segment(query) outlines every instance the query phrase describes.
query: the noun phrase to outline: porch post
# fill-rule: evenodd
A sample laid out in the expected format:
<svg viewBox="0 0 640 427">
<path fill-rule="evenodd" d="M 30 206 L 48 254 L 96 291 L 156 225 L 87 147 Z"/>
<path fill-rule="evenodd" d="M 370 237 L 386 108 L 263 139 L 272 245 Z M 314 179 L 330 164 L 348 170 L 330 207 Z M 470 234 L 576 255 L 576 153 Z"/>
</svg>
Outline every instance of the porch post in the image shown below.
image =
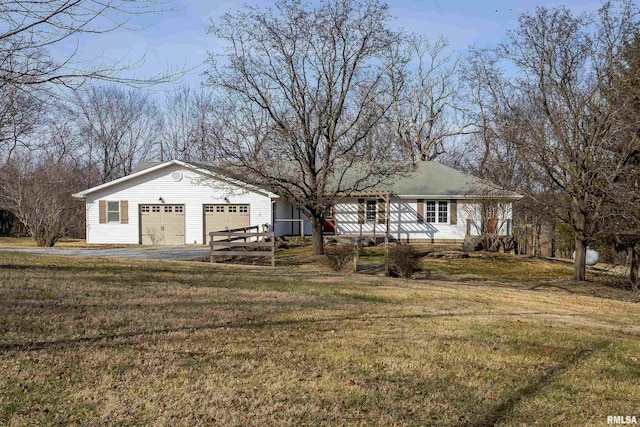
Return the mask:
<svg viewBox="0 0 640 427">
<path fill-rule="evenodd" d="M 385 249 L 385 276 L 389 276 L 390 269 L 389 262 L 389 252 L 390 230 L 390 218 L 391 214 L 390 207 L 390 194 L 387 193 L 385 196 L 386 208 L 386 218 Z"/>
</svg>

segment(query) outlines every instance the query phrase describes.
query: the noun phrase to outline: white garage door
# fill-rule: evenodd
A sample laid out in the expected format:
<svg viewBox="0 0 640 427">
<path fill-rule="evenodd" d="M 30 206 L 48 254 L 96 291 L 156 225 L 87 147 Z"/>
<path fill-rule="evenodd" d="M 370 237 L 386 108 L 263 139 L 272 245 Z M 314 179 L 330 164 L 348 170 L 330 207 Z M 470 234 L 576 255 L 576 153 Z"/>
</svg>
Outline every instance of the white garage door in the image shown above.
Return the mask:
<svg viewBox="0 0 640 427">
<path fill-rule="evenodd" d="M 209 232 L 216 231 L 221 231 L 246 227 L 250 227 L 250 221 L 249 204 L 236 204 L 232 205 L 204 205 L 204 223 L 203 244 L 209 244 Z M 221 240 L 225 237 L 217 237 L 216 240 Z"/>
<path fill-rule="evenodd" d="M 140 230 L 141 236 L 140 240 L 142 244 L 160 245 L 180 245 L 185 244 L 185 224 L 184 205 L 140 205 L 140 222 L 141 226 Z"/>
</svg>

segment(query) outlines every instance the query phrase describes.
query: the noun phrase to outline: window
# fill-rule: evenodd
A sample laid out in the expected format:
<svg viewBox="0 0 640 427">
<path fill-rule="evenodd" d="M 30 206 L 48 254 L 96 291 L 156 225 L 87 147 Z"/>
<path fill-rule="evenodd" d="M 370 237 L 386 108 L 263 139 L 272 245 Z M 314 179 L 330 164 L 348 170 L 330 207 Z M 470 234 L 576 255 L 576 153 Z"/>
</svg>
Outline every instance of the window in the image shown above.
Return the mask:
<svg viewBox="0 0 640 427">
<path fill-rule="evenodd" d="M 369 222 L 375 222 L 377 215 L 377 204 L 376 200 L 367 200 L 366 203 L 366 221 Z"/>
<path fill-rule="evenodd" d="M 239 212 L 242 213 L 248 213 L 248 206 L 239 206 Z"/>
<path fill-rule="evenodd" d="M 216 212 L 219 213 L 223 213 L 224 211 L 224 206 L 216 206 Z"/>
<path fill-rule="evenodd" d="M 164 212 L 167 213 L 173 212 L 173 206 L 164 206 Z"/>
<path fill-rule="evenodd" d="M 448 221 L 448 207 L 447 202 L 438 202 L 438 222 L 441 223 L 447 223 Z"/>
<path fill-rule="evenodd" d="M 118 201 L 108 201 L 107 204 L 107 221 L 108 223 L 115 222 L 119 223 L 120 221 L 120 202 Z"/>
<path fill-rule="evenodd" d="M 231 213 L 236 213 L 237 211 L 237 206 L 229 206 L 228 208 L 228 212 Z"/>
<path fill-rule="evenodd" d="M 160 206 L 152 206 L 152 212 L 157 213 L 161 212 L 160 211 Z"/>
<path fill-rule="evenodd" d="M 141 212 L 144 213 L 149 213 L 150 211 L 150 206 L 146 205 L 142 206 L 141 207 Z"/>
<path fill-rule="evenodd" d="M 426 223 L 449 223 L 448 212 L 448 201 L 425 201 L 425 214 L 424 219 Z"/>
<path fill-rule="evenodd" d="M 436 202 L 432 201 L 427 201 L 425 204 L 425 222 L 430 223 L 435 223 L 436 221 Z"/>
<path fill-rule="evenodd" d="M 178 213 L 183 213 L 184 211 L 184 207 L 182 206 L 175 206 L 175 212 Z"/>
</svg>

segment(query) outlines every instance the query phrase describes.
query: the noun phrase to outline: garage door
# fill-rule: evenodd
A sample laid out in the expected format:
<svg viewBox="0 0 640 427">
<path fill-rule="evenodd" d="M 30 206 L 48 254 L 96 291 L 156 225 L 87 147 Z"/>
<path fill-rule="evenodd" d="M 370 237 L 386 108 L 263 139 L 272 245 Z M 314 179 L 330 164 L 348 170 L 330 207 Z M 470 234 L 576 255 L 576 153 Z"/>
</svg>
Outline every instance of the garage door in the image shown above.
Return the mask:
<svg viewBox="0 0 640 427">
<path fill-rule="evenodd" d="M 141 244 L 164 245 L 181 245 L 185 243 L 185 226 L 184 205 L 140 205 Z"/>
<path fill-rule="evenodd" d="M 223 231 L 229 229 L 241 228 L 250 226 L 249 204 L 246 204 L 224 205 L 204 205 L 204 227 L 203 240 L 204 244 L 208 244 L 209 240 L 209 232 L 216 231 Z M 225 237 L 220 237 L 215 240 L 221 240 Z"/>
</svg>

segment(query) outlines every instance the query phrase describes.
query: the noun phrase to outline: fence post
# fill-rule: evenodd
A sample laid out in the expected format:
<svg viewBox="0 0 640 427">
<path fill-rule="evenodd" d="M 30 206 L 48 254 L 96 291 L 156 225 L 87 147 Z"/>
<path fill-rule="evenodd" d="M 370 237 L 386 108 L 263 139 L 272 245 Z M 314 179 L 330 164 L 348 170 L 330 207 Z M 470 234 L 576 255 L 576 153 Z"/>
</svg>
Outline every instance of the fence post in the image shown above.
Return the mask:
<svg viewBox="0 0 640 427">
<path fill-rule="evenodd" d="M 389 239 L 387 234 L 385 237 L 385 276 L 389 277 L 389 270 L 390 272 L 389 263 Z"/>
<path fill-rule="evenodd" d="M 271 240 L 271 266 L 274 267 L 275 267 L 275 233 L 274 236 Z"/>
<path fill-rule="evenodd" d="M 214 247 L 214 237 L 209 234 L 210 241 L 209 244 L 210 250 L 209 255 L 210 263 L 215 263 L 215 257 L 213 253 Z"/>
<path fill-rule="evenodd" d="M 361 239 L 358 238 L 354 239 L 355 244 L 354 247 L 353 267 L 353 273 L 357 273 L 358 260 L 359 252 L 359 246 L 360 240 Z"/>
</svg>

